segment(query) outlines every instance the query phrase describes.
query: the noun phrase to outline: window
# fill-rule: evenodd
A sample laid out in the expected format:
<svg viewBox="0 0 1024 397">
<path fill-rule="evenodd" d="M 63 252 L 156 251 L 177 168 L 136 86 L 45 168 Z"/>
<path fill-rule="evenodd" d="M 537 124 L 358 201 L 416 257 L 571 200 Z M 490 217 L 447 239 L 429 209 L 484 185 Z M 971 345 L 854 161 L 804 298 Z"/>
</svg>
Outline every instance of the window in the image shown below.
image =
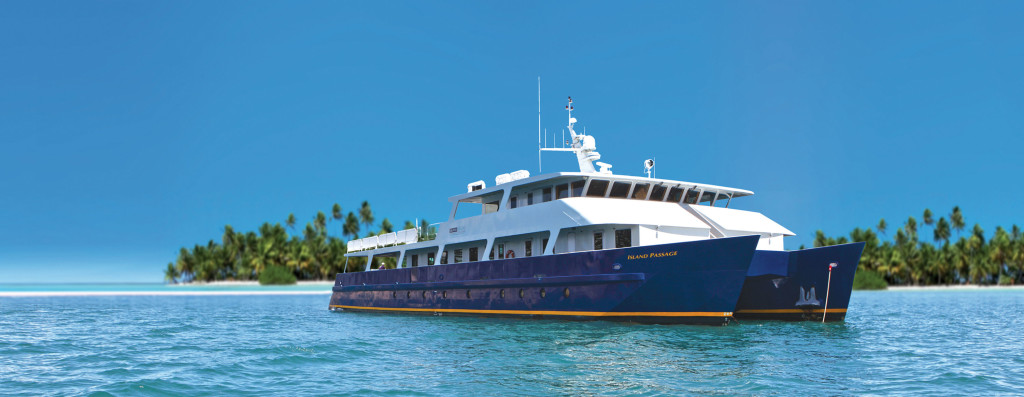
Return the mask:
<svg viewBox="0 0 1024 397">
<path fill-rule="evenodd" d="M 469 248 L 469 261 L 471 262 L 475 262 L 479 260 L 478 257 L 478 247 L 473 247 Z"/>
<path fill-rule="evenodd" d="M 552 200 L 552 189 L 549 187 L 542 189 L 542 202 L 548 202 Z"/>
<path fill-rule="evenodd" d="M 532 256 L 532 240 L 526 240 L 525 243 L 525 256 L 530 257 L 528 256 Z"/>
<path fill-rule="evenodd" d="M 448 263 L 448 252 L 446 251 L 442 251 L 440 260 L 440 264 L 442 264 L 443 265 Z"/>
<path fill-rule="evenodd" d="M 510 199 L 510 208 L 513 209 L 517 208 L 517 196 L 512 196 Z"/>
<path fill-rule="evenodd" d="M 684 199 L 684 203 L 689 204 L 696 204 L 699 196 L 699 190 L 695 189 L 690 189 L 686 194 L 686 198 Z"/>
<path fill-rule="evenodd" d="M 504 244 L 498 244 L 498 255 L 499 259 L 502 258 L 506 257 L 505 256 Z"/>
<path fill-rule="evenodd" d="M 667 188 L 663 185 L 658 184 L 654 186 L 651 191 L 650 200 L 655 201 L 663 201 Z"/>
<path fill-rule="evenodd" d="M 458 263 L 462 262 L 463 257 L 463 253 L 462 249 L 458 249 L 454 250 L 454 263 Z"/>
<path fill-rule="evenodd" d="M 427 265 L 430 266 L 434 265 L 435 263 L 435 253 L 431 252 L 430 251 L 427 255 Z"/>
<path fill-rule="evenodd" d="M 591 180 L 590 185 L 587 191 L 587 197 L 604 197 L 606 191 L 610 181 L 600 180 Z"/>
<path fill-rule="evenodd" d="M 493 260 L 494 258 L 494 251 L 495 249 L 492 245 L 492 248 L 489 253 L 489 260 Z"/>
<path fill-rule="evenodd" d="M 615 231 L 615 243 L 617 248 L 631 247 L 631 229 L 621 229 Z"/>
<path fill-rule="evenodd" d="M 601 232 L 594 232 L 594 250 L 602 250 L 603 248 L 603 233 Z"/>
<path fill-rule="evenodd" d="M 499 201 L 494 201 L 483 204 L 483 214 L 493 213 L 498 211 L 499 203 Z"/>
<path fill-rule="evenodd" d="M 548 244 L 549 240 L 548 238 L 544 238 L 542 241 L 542 249 L 545 250 Z"/>
<path fill-rule="evenodd" d="M 580 181 L 572 182 L 571 185 L 571 197 L 583 197 L 583 189 L 585 185 L 585 181 L 581 180 Z"/>
<path fill-rule="evenodd" d="M 558 185 L 555 187 L 556 193 L 555 199 L 561 199 L 568 198 L 569 196 L 569 185 L 567 184 L 561 184 L 563 185 Z"/>
<path fill-rule="evenodd" d="M 612 186 L 609 197 L 616 198 L 627 198 L 631 185 L 630 183 L 626 182 L 615 182 Z"/>
<path fill-rule="evenodd" d="M 645 200 L 647 197 L 647 195 L 650 184 L 640 183 L 635 185 L 631 198 L 634 199 Z"/>
<path fill-rule="evenodd" d="M 411 266 L 413 267 L 417 267 L 418 265 L 418 256 L 417 254 L 413 254 L 411 257 Z"/>
<path fill-rule="evenodd" d="M 527 196 L 527 205 L 532 205 L 534 204 L 533 197 L 533 193 L 528 193 Z"/>
<path fill-rule="evenodd" d="M 667 201 L 675 203 L 679 203 L 681 201 L 684 190 L 678 187 L 674 187 L 669 190 Z"/>
</svg>

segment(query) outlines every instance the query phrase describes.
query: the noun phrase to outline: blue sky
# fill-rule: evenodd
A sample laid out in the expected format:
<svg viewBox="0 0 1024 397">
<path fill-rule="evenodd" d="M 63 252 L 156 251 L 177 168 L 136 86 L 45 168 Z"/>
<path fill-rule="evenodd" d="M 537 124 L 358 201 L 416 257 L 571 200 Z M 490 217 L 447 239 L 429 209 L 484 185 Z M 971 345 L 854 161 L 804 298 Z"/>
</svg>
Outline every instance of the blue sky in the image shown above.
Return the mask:
<svg viewBox="0 0 1024 397">
<path fill-rule="evenodd" d="M 585 2 L 388 2 L 115 2 L 38 1 L 2 3 L 0 16 L 0 282 L 161 281 L 161 270 L 180 248 L 220 237 L 224 224 L 251 231 L 264 221 L 281 222 L 292 212 L 304 223 L 337 201 L 347 213 L 367 199 L 378 215 L 398 224 L 419 217 L 436 223 L 448 215 L 447 197 L 464 191 L 466 183 L 520 168 L 536 173 L 536 78 L 542 77 L 543 127 L 558 135 L 565 123 L 564 97 L 575 97 L 576 115 L 616 173 L 641 174 L 643 159 L 657 157 L 659 177 L 750 189 L 757 195 L 734 201 L 732 207 L 762 212 L 799 234 L 786 247 L 809 244 L 818 228 L 833 236 L 887 219 L 892 228 L 929 207 L 940 216 L 959 204 L 970 226 L 977 222 L 990 233 L 998 225 L 1024 224 L 1021 149 L 1024 145 L 1024 2 L 664 2 L 636 4 Z M 544 156 L 544 171 L 574 170 L 573 157 L 558 152 Z"/>
</svg>

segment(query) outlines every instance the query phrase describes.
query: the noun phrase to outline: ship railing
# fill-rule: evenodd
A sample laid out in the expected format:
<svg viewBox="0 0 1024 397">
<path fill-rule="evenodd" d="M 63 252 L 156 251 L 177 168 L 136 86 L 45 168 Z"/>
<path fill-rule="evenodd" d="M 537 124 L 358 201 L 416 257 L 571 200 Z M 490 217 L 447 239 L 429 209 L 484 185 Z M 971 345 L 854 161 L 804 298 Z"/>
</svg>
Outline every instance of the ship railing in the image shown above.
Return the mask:
<svg viewBox="0 0 1024 397">
<path fill-rule="evenodd" d="M 422 241 L 435 240 L 437 233 L 437 224 L 430 225 L 426 228 L 412 228 L 394 232 L 349 241 L 347 247 L 348 251 L 352 252 L 406 244 L 410 244 Z"/>
</svg>

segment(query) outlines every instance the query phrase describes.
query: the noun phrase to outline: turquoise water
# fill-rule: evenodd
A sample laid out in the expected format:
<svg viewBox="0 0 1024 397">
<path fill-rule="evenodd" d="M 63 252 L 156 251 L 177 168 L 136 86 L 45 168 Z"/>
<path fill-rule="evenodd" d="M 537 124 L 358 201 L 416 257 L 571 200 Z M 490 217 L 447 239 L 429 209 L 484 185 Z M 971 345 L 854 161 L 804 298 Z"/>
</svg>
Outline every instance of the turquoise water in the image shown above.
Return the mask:
<svg viewBox="0 0 1024 397">
<path fill-rule="evenodd" d="M 71 284 L 0 284 L 0 294 L 7 292 L 161 292 L 201 292 L 205 291 L 228 292 L 288 291 L 303 292 L 311 292 L 320 291 L 329 292 L 331 288 L 331 283 L 305 284 L 281 286 L 242 285 L 232 284 L 206 285 L 168 285 L 160 283 L 123 283 L 101 284 Z"/>
<path fill-rule="evenodd" d="M 556 395 L 805 394 L 1024 394 L 1024 290 L 980 290 L 976 291 L 895 291 L 854 293 L 846 323 L 745 322 L 729 327 L 631 325 L 618 323 L 493 319 L 328 312 L 326 295 L 65 297 L 61 298 L 0 298 L 0 394 L 7 395 L 331 395 L 354 393 L 377 395 Z"/>
</svg>

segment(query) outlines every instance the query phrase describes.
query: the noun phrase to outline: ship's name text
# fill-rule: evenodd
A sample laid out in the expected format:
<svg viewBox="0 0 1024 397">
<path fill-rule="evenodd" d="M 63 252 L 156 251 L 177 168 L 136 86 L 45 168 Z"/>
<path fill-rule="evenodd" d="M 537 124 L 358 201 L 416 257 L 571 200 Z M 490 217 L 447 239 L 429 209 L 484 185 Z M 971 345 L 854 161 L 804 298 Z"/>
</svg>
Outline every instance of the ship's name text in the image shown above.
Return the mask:
<svg viewBox="0 0 1024 397">
<path fill-rule="evenodd" d="M 643 259 L 652 258 L 667 257 L 676 256 L 678 253 L 678 251 L 670 251 L 668 252 L 658 252 L 636 255 L 627 255 L 627 260 Z"/>
</svg>

